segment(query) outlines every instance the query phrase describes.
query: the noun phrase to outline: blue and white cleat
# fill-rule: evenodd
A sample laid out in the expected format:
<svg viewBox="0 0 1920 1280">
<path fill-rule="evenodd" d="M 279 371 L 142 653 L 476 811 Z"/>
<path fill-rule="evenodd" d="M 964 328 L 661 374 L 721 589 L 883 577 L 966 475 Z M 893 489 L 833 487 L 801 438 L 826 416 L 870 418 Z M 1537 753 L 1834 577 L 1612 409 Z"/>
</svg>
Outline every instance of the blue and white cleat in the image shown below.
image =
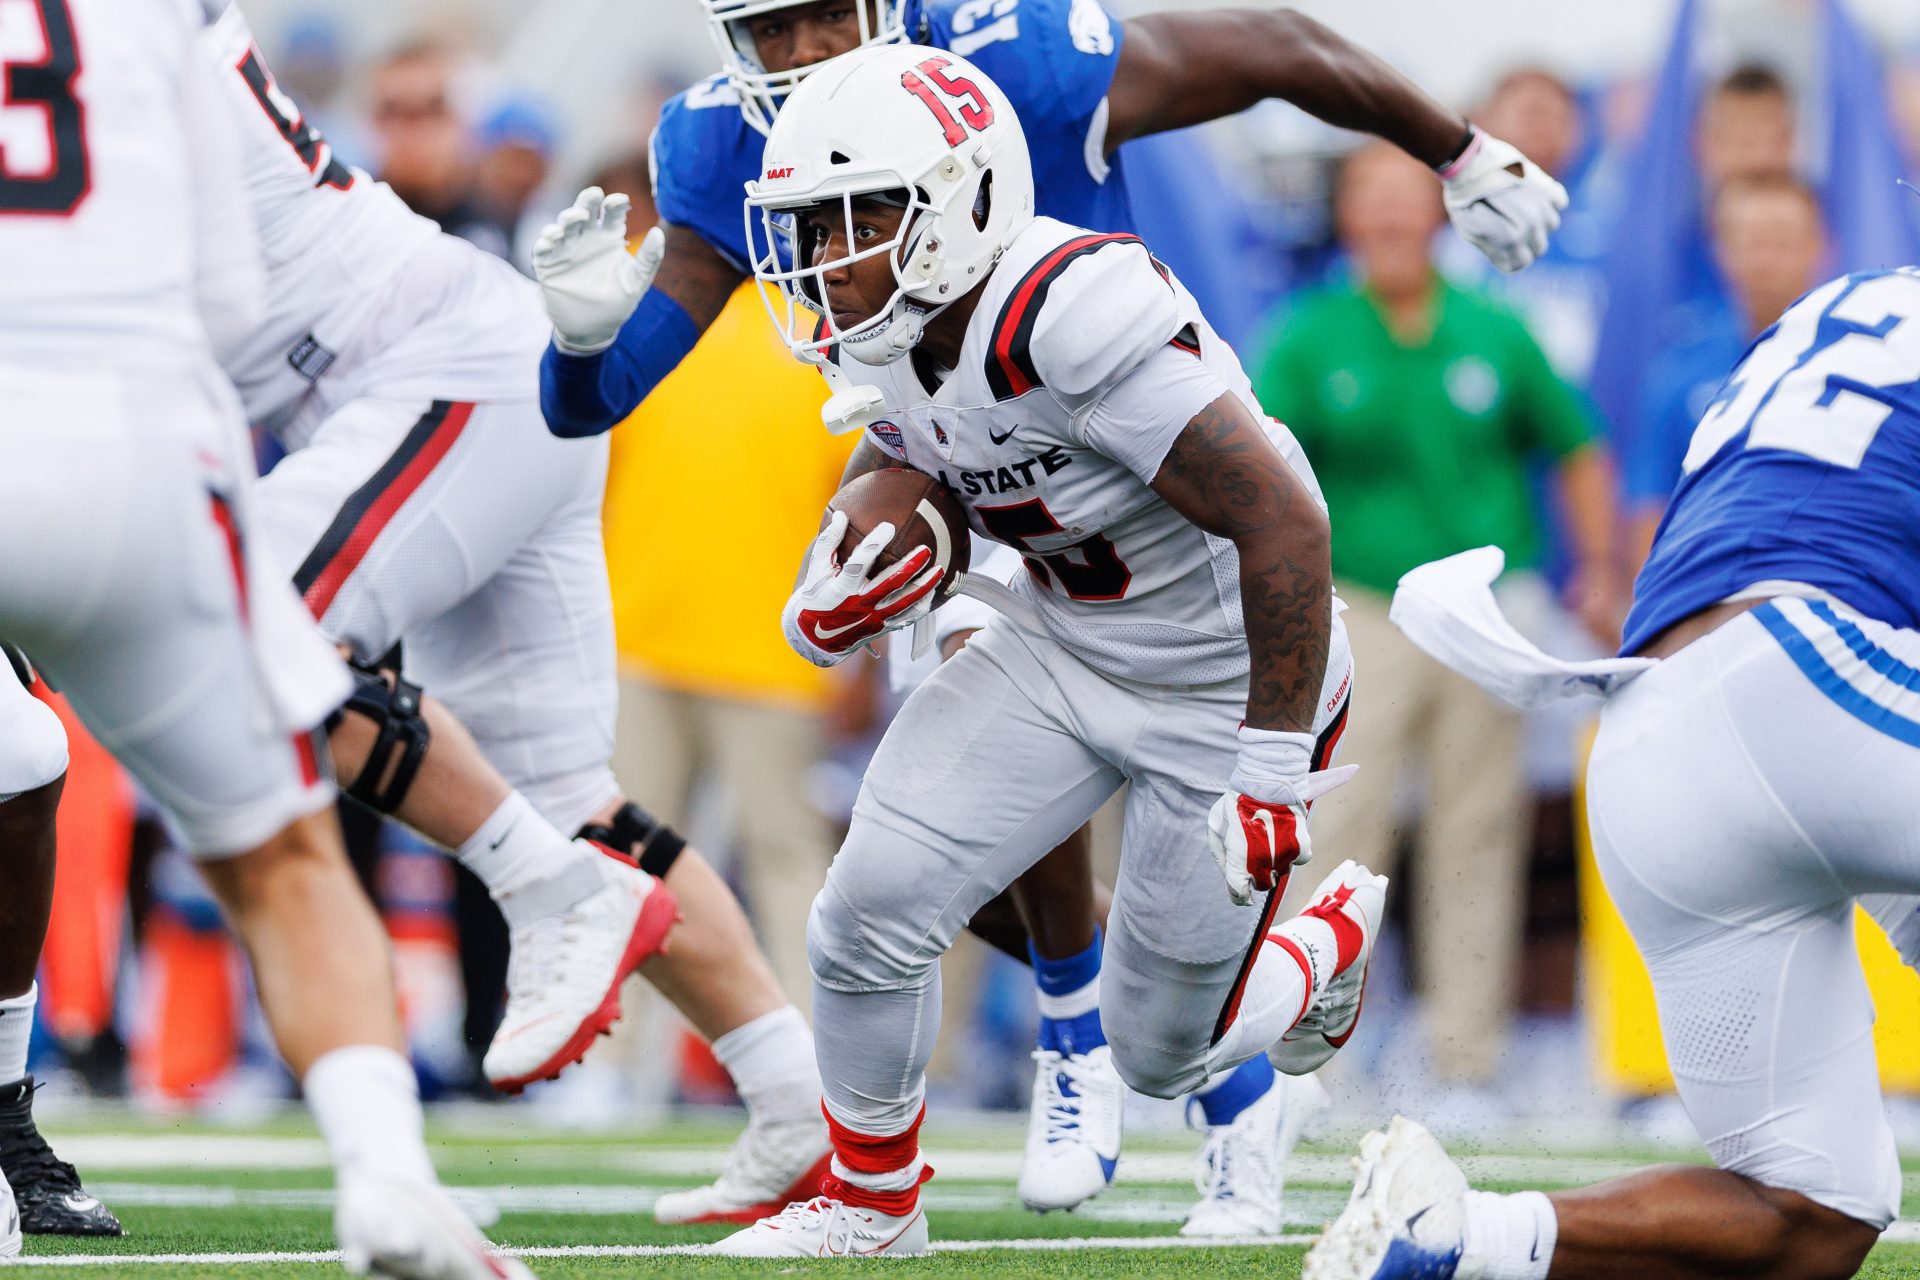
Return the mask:
<svg viewBox="0 0 1920 1280">
<path fill-rule="evenodd" d="M 1363 1139 L 1355 1163 L 1356 1183 L 1345 1209 L 1310 1252 L 1303 1267 L 1303 1280 L 1453 1280 L 1463 1255 L 1468 1183 L 1463 1174 L 1424 1126 L 1396 1115 L 1385 1132 L 1373 1131 Z"/>
<path fill-rule="evenodd" d="M 1018 1192 L 1025 1207 L 1038 1212 L 1073 1209 L 1111 1185 L 1121 1150 L 1126 1089 L 1112 1061 L 1110 1048 L 1102 1044 L 1082 1054 L 1070 1054 L 1048 1049 L 1035 1050 L 1036 1071 L 1025 1152 L 1018 1177 Z"/>
<path fill-rule="evenodd" d="M 1238 1238 L 1280 1235 L 1284 1226 L 1285 1166 L 1300 1139 L 1319 1135 L 1332 1103 L 1316 1076 L 1293 1077 L 1276 1075 L 1268 1092 L 1228 1124 L 1210 1127 L 1198 1160 L 1195 1185 L 1201 1196 L 1179 1231 L 1182 1237 Z"/>
</svg>

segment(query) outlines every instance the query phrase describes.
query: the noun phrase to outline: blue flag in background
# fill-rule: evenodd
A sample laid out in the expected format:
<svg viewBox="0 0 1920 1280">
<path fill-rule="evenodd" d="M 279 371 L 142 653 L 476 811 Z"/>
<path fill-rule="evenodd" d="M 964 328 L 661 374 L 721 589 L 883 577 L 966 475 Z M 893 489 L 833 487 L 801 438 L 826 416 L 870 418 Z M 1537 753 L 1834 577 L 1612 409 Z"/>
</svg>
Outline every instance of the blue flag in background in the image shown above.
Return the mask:
<svg viewBox="0 0 1920 1280">
<path fill-rule="evenodd" d="M 1704 85 L 1696 60 L 1699 0 L 1682 0 L 1673 34 L 1659 76 L 1642 137 L 1631 152 L 1626 172 L 1626 193 L 1604 262 L 1607 299 L 1590 379 L 1591 396 L 1619 442 L 1638 409 L 1641 380 L 1662 345 L 1664 322 L 1697 287 L 1704 247 L 1700 203 L 1700 182 L 1692 138 Z"/>
<path fill-rule="evenodd" d="M 1827 116 L 1830 124 L 1822 198 L 1839 273 L 1920 263 L 1920 199 L 1896 184 L 1901 176 L 1920 182 L 1920 175 L 1906 175 L 1902 150 L 1889 109 L 1880 57 L 1840 0 L 1822 0 L 1822 30 Z"/>
</svg>

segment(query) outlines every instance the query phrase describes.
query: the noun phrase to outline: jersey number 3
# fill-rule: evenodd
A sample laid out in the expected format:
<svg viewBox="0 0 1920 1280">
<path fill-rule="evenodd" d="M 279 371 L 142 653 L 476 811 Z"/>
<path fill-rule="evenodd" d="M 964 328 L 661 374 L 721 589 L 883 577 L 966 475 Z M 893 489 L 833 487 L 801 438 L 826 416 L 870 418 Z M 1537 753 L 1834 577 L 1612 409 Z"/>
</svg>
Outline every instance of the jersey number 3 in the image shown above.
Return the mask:
<svg viewBox="0 0 1920 1280">
<path fill-rule="evenodd" d="M 0 214 L 65 217 L 75 212 L 90 190 L 90 164 L 86 145 L 84 109 L 73 89 L 82 65 L 67 0 L 0 0 Z"/>
<path fill-rule="evenodd" d="M 946 76 L 945 69 L 953 64 L 947 57 L 932 57 L 901 75 L 901 85 L 921 100 L 941 123 L 948 146 L 958 146 L 965 142 L 971 131 L 980 132 L 992 124 L 995 117 L 993 106 L 983 91 L 970 78 Z M 957 117 L 948 104 L 948 98 L 960 103 Z"/>
</svg>

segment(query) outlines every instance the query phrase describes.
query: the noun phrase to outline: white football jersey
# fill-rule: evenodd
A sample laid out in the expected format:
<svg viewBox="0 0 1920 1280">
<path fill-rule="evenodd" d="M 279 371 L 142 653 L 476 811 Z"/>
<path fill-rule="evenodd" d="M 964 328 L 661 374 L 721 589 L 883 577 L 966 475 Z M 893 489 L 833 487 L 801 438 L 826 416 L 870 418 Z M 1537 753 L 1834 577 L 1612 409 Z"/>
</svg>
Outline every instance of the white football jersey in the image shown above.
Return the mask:
<svg viewBox="0 0 1920 1280">
<path fill-rule="evenodd" d="M 1022 553 L 1027 571 L 1013 586 L 1035 603 L 1052 634 L 1091 666 L 1110 675 L 1151 684 L 1204 684 L 1244 677 L 1249 667 L 1235 546 L 1198 529 L 1150 488 L 1173 441 L 1203 407 L 1230 392 L 1267 423 L 1233 349 L 1209 327 L 1192 295 L 1133 236 L 1097 234 L 1041 217 L 1011 243 L 986 285 L 968 327 L 958 367 L 934 390 L 923 384 L 911 358 L 876 368 L 832 352 L 849 381 L 882 389 L 887 413 L 866 432 L 881 452 L 941 479 L 967 507 L 973 529 Z M 1275 422 L 1269 436 L 1317 499 L 1320 489 L 1296 440 Z"/>
<path fill-rule="evenodd" d="M 328 143 L 305 119 L 299 107 L 278 87 L 237 4 L 227 3 L 212 27 L 209 48 L 242 143 L 246 184 L 268 274 L 265 316 L 245 345 L 225 363 L 255 422 L 276 414 L 304 394 L 372 314 L 385 286 L 416 250 L 439 235 L 437 224 L 412 212 L 388 187 L 338 160 Z"/>
<path fill-rule="evenodd" d="M 0 360 L 53 368 L 75 365 L 148 368 L 208 362 L 208 332 L 200 311 L 204 274 L 258 282 L 257 248 L 243 217 L 217 236 L 207 230 L 208 218 L 231 218 L 238 187 L 233 141 L 212 104 L 210 78 L 195 54 L 204 16 L 196 0 L 0 0 Z"/>
</svg>

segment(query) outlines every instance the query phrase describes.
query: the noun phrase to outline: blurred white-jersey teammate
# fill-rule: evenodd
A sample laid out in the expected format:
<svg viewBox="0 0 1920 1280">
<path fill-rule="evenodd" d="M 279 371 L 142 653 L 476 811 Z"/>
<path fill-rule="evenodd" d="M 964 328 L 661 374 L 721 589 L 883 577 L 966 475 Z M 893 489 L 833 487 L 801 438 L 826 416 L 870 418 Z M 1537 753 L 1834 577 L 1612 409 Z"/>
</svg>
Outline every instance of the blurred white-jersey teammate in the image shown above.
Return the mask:
<svg viewBox="0 0 1920 1280">
<path fill-rule="evenodd" d="M 1679 1097 L 1717 1166 L 1665 1165 L 1581 1189 L 1501 1195 L 1475 1191 L 1422 1127 L 1403 1118 L 1365 1140 L 1351 1204 L 1305 1264 L 1310 1280 L 1574 1280 L 1603 1276 L 1836 1280 L 1854 1275 L 1901 1206 L 1901 1165 L 1878 1085 L 1871 1000 L 1854 942 L 1856 903 L 1880 921 L 1908 966 L 1920 967 L 1920 266 L 1843 276 L 1807 294 L 1755 342 L 1704 413 L 1637 589 L 1618 660 L 1568 665 L 1529 649 L 1500 620 L 1485 585 L 1499 567 L 1490 548 L 1414 570 L 1396 595 L 1395 620 L 1435 656 L 1517 702 L 1534 705 L 1569 687 L 1608 694 L 1588 770 L 1588 813 L 1598 867 L 1648 966 Z"/>
<path fill-rule="evenodd" d="M 439 1188 L 426 1152 L 412 1071 L 404 1056 L 383 934 L 343 855 L 315 731 L 351 688 L 344 667 L 249 542 L 252 457 L 239 406 L 211 350 L 243 333 L 257 315 L 261 264 L 241 189 L 235 138 L 198 44 L 205 15 L 195 0 L 0 0 L 0 57 L 8 77 L 6 146 L 0 158 L 0 504 L 0 632 L 36 656 L 93 731 L 172 813 L 251 958 L 263 1006 L 331 1148 L 338 1176 L 336 1227 L 350 1267 L 388 1275 L 473 1280 L 526 1272 L 492 1255 Z"/>
<path fill-rule="evenodd" d="M 824 1160 L 809 1032 L 762 959 L 738 904 L 712 870 L 674 834 L 625 801 L 609 767 L 615 699 L 614 648 L 600 514 L 607 445 L 557 440 L 546 431 L 536 401 L 535 370 L 548 330 L 534 286 L 504 264 L 411 212 L 387 187 L 341 164 L 273 80 L 237 7 L 227 4 L 215 24 L 215 61 L 245 149 L 248 193 L 265 244 L 268 314 L 227 362 L 253 420 L 270 422 L 292 452 L 261 482 L 261 533 L 324 630 L 356 659 L 356 691 L 333 736 L 352 794 L 447 846 L 487 884 L 512 929 L 508 1009 L 485 1062 L 489 1079 L 506 1090 L 558 1074 L 618 1015 L 617 986 L 638 964 L 711 1040 L 751 1107 L 756 1127 L 739 1158 L 761 1163 L 762 1200 L 779 1197 Z M 378 664 L 403 639 L 405 679 Z M 638 872 L 600 854 L 590 839 L 638 861 Z M 661 954 L 677 901 L 687 917 Z"/>
<path fill-rule="evenodd" d="M 1354 1025 L 1385 881 L 1350 863 L 1337 869 L 1302 918 L 1272 927 L 1273 890 L 1306 851 L 1305 805 L 1334 779 L 1324 772 L 1344 720 L 1352 672 L 1332 599 L 1326 515 L 1306 461 L 1286 430 L 1262 416 L 1236 360 L 1183 289 L 1132 236 L 1095 235 L 1033 214 L 1032 176 L 1021 125 L 1000 88 L 964 59 L 919 46 L 890 46 L 847 55 L 814 72 L 787 100 L 768 139 L 762 179 L 748 186 L 759 276 L 788 292 L 787 332 L 797 351 L 820 354 L 868 424 L 848 475 L 904 464 L 944 479 L 979 530 L 1022 551 L 1029 569 L 1015 616 L 995 619 L 912 695 L 881 744 L 810 922 L 816 1029 L 835 1164 L 828 1191 L 718 1245 L 738 1254 L 913 1253 L 928 1245 L 918 1187 L 929 1175 L 917 1142 L 939 998 L 938 959 L 971 916 L 1129 782 L 1123 858 L 1105 948 L 1103 1016 L 1115 1066 L 1134 1089 L 1171 1098 L 1273 1046 L 1290 1071 L 1310 1071 L 1345 1042 Z M 841 561 L 846 515 L 836 512 L 810 550 L 784 620 L 790 643 L 824 666 L 925 613 L 942 572 L 923 548 L 884 572 L 873 565 L 894 531 L 883 523 Z"/>
</svg>

